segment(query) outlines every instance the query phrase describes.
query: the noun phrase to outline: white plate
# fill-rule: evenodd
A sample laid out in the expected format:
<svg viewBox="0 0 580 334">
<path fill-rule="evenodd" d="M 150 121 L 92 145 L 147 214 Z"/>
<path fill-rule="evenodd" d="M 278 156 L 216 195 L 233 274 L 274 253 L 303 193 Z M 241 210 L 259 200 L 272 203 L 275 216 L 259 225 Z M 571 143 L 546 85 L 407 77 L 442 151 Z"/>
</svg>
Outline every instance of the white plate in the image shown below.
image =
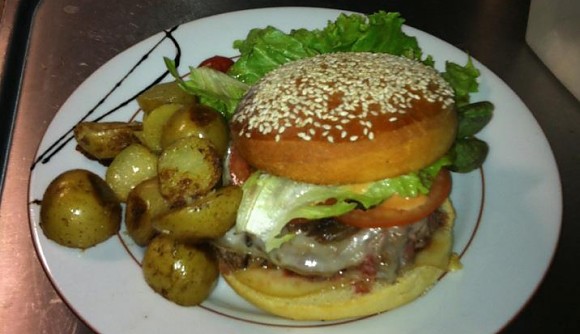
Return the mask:
<svg viewBox="0 0 580 334">
<path fill-rule="evenodd" d="M 492 148 L 482 171 L 455 176 L 452 197 L 458 212 L 455 251 L 462 255 L 463 270 L 446 275 L 429 293 L 412 303 L 393 311 L 359 320 L 335 323 L 296 322 L 279 319 L 263 313 L 242 300 L 220 281 L 211 297 L 200 307 L 182 307 L 172 304 L 153 292 L 144 281 L 138 264 L 143 250 L 131 243 L 123 232 L 96 247 L 83 251 L 68 249 L 46 239 L 39 227 L 39 207 L 36 203 L 51 180 L 66 169 L 85 168 L 104 176 L 105 169 L 75 151 L 74 139 L 70 141 L 46 163 L 40 162 L 32 170 L 30 188 L 30 213 L 32 233 L 39 256 L 52 282 L 71 308 L 95 330 L 105 333 L 155 333 L 199 330 L 211 333 L 262 333 L 287 332 L 322 333 L 330 329 L 335 333 L 350 333 L 354 330 L 369 333 L 435 332 L 454 333 L 494 332 L 506 324 L 525 304 L 541 280 L 553 255 L 560 229 L 561 207 L 560 184 L 554 159 L 544 135 L 528 109 L 506 84 L 481 64 L 475 62 L 481 73 L 480 91 L 473 100 L 491 100 L 496 106 L 494 121 L 480 134 Z M 138 109 L 133 97 L 165 72 L 162 56 L 174 58 L 180 49 L 181 55 L 180 73 L 187 73 L 187 67 L 216 54 L 233 56 L 232 41 L 244 37 L 251 28 L 274 25 L 282 29 L 322 27 L 341 12 L 336 10 L 305 8 L 271 8 L 230 13 L 202 19 L 179 26 L 175 30 L 158 34 L 121 53 L 89 77 L 70 97 L 52 121 L 39 147 L 38 156 L 53 151 L 50 146 L 70 137 L 70 130 L 90 110 L 89 121 L 114 110 L 105 120 L 128 120 Z M 434 55 L 439 69 L 447 59 L 464 65 L 467 59 L 466 53 L 430 35 L 406 26 L 407 33 L 417 37 L 425 53 Z"/>
</svg>

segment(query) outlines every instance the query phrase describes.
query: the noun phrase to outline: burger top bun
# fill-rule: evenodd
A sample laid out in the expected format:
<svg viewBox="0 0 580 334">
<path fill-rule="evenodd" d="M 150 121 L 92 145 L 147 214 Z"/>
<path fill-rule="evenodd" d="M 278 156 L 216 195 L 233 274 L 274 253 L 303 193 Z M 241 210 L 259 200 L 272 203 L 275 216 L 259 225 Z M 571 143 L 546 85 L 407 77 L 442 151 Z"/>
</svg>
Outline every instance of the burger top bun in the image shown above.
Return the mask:
<svg viewBox="0 0 580 334">
<path fill-rule="evenodd" d="M 273 174 L 308 183 L 323 184 L 347 184 L 368 182 L 400 175 L 428 166 L 448 151 L 455 137 L 457 122 L 452 89 L 436 70 L 413 60 L 382 53 L 356 53 L 348 52 L 319 55 L 285 64 L 269 73 L 253 86 L 240 103 L 231 123 L 234 146 L 250 165 Z"/>
</svg>

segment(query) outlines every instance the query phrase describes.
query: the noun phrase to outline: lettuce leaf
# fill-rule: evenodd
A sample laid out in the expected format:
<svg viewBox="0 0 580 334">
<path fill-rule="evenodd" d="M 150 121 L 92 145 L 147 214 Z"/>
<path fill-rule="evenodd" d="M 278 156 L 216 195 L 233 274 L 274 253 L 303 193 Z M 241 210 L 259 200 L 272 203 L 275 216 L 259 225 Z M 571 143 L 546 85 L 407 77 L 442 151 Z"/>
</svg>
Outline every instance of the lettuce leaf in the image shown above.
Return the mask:
<svg viewBox="0 0 580 334">
<path fill-rule="evenodd" d="M 233 77 L 243 82 L 250 84 L 254 83 L 267 73 L 277 67 L 290 61 L 313 56 L 317 54 L 336 52 L 364 52 L 382 52 L 406 57 L 417 60 L 421 60 L 422 52 L 415 37 L 406 35 L 402 30 L 404 19 L 397 13 L 388 13 L 382 11 L 366 16 L 355 14 L 342 14 L 333 22 L 329 22 L 325 28 L 312 30 L 302 29 L 293 30 L 287 34 L 271 26 L 261 29 L 252 29 L 245 40 L 235 40 L 234 47 L 240 51 L 240 57 L 227 73 Z"/>
<path fill-rule="evenodd" d="M 462 66 L 452 62 L 446 62 L 445 72 L 441 73 L 442 77 L 449 83 L 454 90 L 455 94 L 455 101 L 457 106 L 460 107 L 470 102 L 470 93 L 474 93 L 478 91 L 478 84 L 477 79 L 481 73 L 474 67 L 471 57 L 469 57 L 466 65 Z"/>
<path fill-rule="evenodd" d="M 267 73 L 282 64 L 291 61 L 313 56 L 318 53 L 313 50 L 291 35 L 289 35 L 271 26 L 261 29 L 252 29 L 245 40 L 238 40 L 234 42 L 234 47 L 240 51 L 241 56 L 231 68 L 228 73 L 233 77 L 245 83 L 251 84 L 254 83 Z"/>
<path fill-rule="evenodd" d="M 303 29 L 290 32 L 305 44 L 321 53 L 342 52 L 381 52 L 404 56 L 413 59 L 420 60 L 422 52 L 415 37 L 409 36 L 402 32 L 404 20 L 399 13 L 381 11 L 367 16 L 355 14 L 348 15 L 342 14 L 333 22 L 329 22 L 324 29 L 311 31 Z"/>
<path fill-rule="evenodd" d="M 317 185 L 299 182 L 257 171 L 243 184 L 243 197 L 238 212 L 236 229 L 254 234 L 264 241 L 267 252 L 278 247 L 291 236 L 280 236 L 281 231 L 289 221 L 296 218 L 317 219 L 336 216 L 346 213 L 358 207 L 369 208 L 378 204 L 395 194 L 406 197 L 415 197 L 421 194 L 427 194 L 434 178 L 441 169 L 451 163 L 450 157 L 443 157 L 432 165 L 418 172 L 365 184 L 332 186 Z M 318 205 L 325 202 L 329 199 L 335 199 L 334 204 Z"/>
<path fill-rule="evenodd" d="M 166 66 L 181 88 L 187 92 L 198 97 L 201 103 L 217 110 L 229 121 L 241 99 L 248 90 L 250 86 L 233 78 L 226 74 L 208 67 L 190 68 L 189 80 L 185 81 L 179 75 L 172 59 L 164 58 Z"/>
</svg>

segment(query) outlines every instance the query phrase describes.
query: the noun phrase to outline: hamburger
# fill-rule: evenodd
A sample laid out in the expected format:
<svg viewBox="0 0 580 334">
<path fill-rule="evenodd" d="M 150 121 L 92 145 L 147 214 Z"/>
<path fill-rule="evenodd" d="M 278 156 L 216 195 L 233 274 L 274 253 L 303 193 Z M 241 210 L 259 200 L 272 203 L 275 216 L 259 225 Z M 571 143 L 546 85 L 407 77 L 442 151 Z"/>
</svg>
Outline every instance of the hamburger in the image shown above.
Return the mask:
<svg viewBox="0 0 580 334">
<path fill-rule="evenodd" d="M 231 287 L 242 297 L 263 310 L 282 317 L 303 320 L 331 320 L 364 316 L 386 311 L 414 300 L 429 290 L 448 269 L 451 255 L 454 211 L 448 198 L 451 190 L 451 179 L 446 167 L 450 164 L 449 151 L 455 141 L 458 122 L 453 90 L 436 70 L 417 61 L 384 53 L 354 52 L 339 52 L 319 55 L 287 63 L 268 73 L 249 89 L 239 104 L 230 122 L 232 146 L 228 165 L 234 181 L 241 183 L 244 192 L 235 227 L 216 242 L 222 275 Z"/>
</svg>

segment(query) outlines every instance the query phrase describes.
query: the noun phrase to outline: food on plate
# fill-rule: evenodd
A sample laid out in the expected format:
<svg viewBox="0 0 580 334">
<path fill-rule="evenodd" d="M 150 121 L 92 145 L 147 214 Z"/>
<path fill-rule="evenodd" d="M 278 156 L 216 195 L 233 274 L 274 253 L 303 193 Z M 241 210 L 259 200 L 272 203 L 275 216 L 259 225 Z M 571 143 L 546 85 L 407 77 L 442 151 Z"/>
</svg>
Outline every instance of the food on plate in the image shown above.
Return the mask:
<svg viewBox="0 0 580 334">
<path fill-rule="evenodd" d="M 454 212 L 448 198 L 452 186 L 446 167 L 450 162 L 446 155 L 456 138 L 457 120 L 453 89 L 433 68 L 409 59 L 384 53 L 345 52 L 319 55 L 285 64 L 268 73 L 247 92 L 231 120 L 232 146 L 248 164 L 258 170 L 243 184 L 244 196 L 239 209 L 236 227 L 216 242 L 220 258 L 220 269 L 227 282 L 244 298 L 273 314 L 301 320 L 330 320 L 378 313 L 411 301 L 427 291 L 449 267 Z M 428 261 L 414 262 L 418 253 Z M 275 288 L 265 282 L 277 280 Z"/>
<path fill-rule="evenodd" d="M 108 184 L 118 197 L 121 202 L 125 202 L 130 191 L 141 182 L 153 177 L 157 174 L 157 156 L 146 147 L 139 143 L 134 143 L 125 148 L 116 156 L 108 167 L 106 172 L 105 179 Z"/>
<path fill-rule="evenodd" d="M 198 304 L 207 298 L 219 274 L 213 253 L 203 246 L 182 243 L 163 235 L 154 238 L 147 248 L 142 263 L 144 277 L 151 288 L 164 297 L 180 305 L 189 306 Z"/>
<path fill-rule="evenodd" d="M 142 93 L 137 97 L 137 101 L 141 109 L 146 116 L 148 114 L 153 110 L 163 105 L 170 104 L 190 105 L 195 103 L 196 98 L 192 95 L 186 92 L 180 88 L 177 82 L 173 81 L 172 82 L 160 83 L 153 86 Z"/>
<path fill-rule="evenodd" d="M 207 67 L 215 70 L 220 72 L 227 73 L 231 67 L 234 63 L 234 62 L 231 58 L 222 56 L 216 56 L 218 55 L 206 59 L 199 64 L 199 67 Z"/>
<path fill-rule="evenodd" d="M 234 146 L 251 165 L 270 174 L 284 176 L 297 181 L 321 184 L 348 184 L 368 182 L 397 176 L 421 169 L 433 163 L 447 152 L 455 139 L 457 120 L 452 89 L 434 69 L 409 59 L 380 53 L 335 53 L 321 55 L 290 63 L 271 72 L 250 89 L 234 114 L 231 124 Z"/>
<path fill-rule="evenodd" d="M 161 138 L 161 145 L 163 148 L 167 147 L 178 139 L 191 136 L 208 139 L 215 147 L 220 157 L 224 156 L 227 150 L 229 143 L 229 132 L 227 123 L 221 115 L 211 108 L 200 104 L 192 104 L 186 108 L 182 108 L 171 117 L 164 126 Z"/>
<path fill-rule="evenodd" d="M 156 84 L 137 98 L 144 109 L 142 122 L 81 122 L 75 128 L 75 137 L 79 142 L 79 152 L 106 165 L 105 181 L 91 172 L 89 187 L 93 185 L 95 194 L 78 194 L 73 198 L 66 192 L 67 201 L 57 203 L 56 198 L 63 197 L 63 187 L 49 186 L 41 205 L 42 227 L 47 237 L 68 247 L 87 248 L 105 239 L 93 240 L 99 230 L 83 231 L 74 224 L 72 230 L 63 221 L 62 214 L 73 214 L 73 209 L 84 205 L 88 209 L 77 220 L 90 219 L 89 223 L 80 226 L 91 229 L 99 224 L 108 227 L 109 200 L 117 205 L 115 229 L 107 231 L 106 238 L 117 233 L 121 223 L 121 205 L 126 204 L 124 221 L 127 234 L 138 246 L 146 247 L 142 268 L 146 281 L 157 293 L 181 305 L 196 305 L 205 299 L 210 292 L 218 275 L 217 262 L 208 245 L 210 240 L 221 237 L 234 224 L 242 192 L 238 186 L 222 184 L 222 161 L 229 142 L 229 130 L 222 116 L 209 107 L 198 104 L 195 98 L 174 84 Z M 71 171 L 56 179 L 53 183 L 63 185 L 63 180 L 81 179 L 77 171 Z M 108 193 L 108 198 L 84 198 Z M 106 155 L 89 154 L 108 150 Z M 96 202 L 105 208 L 93 208 Z M 79 205 L 66 211 L 73 204 Z"/>
<path fill-rule="evenodd" d="M 186 137 L 178 140 L 163 150 L 158 159 L 157 164 L 160 187 L 161 194 L 172 202 L 177 203 L 186 203 L 188 199 L 208 192 L 215 187 L 217 183 L 221 180 L 221 167 L 220 158 L 216 150 L 209 140 L 196 137 Z"/>
<path fill-rule="evenodd" d="M 485 160 L 489 149 L 486 143 L 474 136 L 487 125 L 492 117 L 494 106 L 490 101 L 480 101 L 472 103 L 460 105 L 457 110 L 458 116 L 458 123 L 457 139 L 452 149 L 452 153 L 456 158 L 454 164 L 450 169 L 456 172 L 465 173 L 472 171 L 474 166 L 481 166 Z"/>
<path fill-rule="evenodd" d="M 185 206 L 168 211 L 156 217 L 153 224 L 156 230 L 175 239 L 188 243 L 192 243 L 219 238 L 225 234 L 235 223 L 237 211 L 242 195 L 242 190 L 236 186 L 225 186 L 210 192 L 202 196 L 198 196 Z"/>
<path fill-rule="evenodd" d="M 159 189 L 159 181 L 157 177 L 153 177 L 140 183 L 129 192 L 126 203 L 125 216 L 124 221 L 127 232 L 136 244 L 143 246 L 147 246 L 152 239 L 159 233 L 153 226 L 153 221 L 157 216 L 170 210 L 171 204 L 167 199 L 163 197 Z"/>
<path fill-rule="evenodd" d="M 135 132 L 135 135 L 143 145 L 153 152 L 158 153 L 163 149 L 162 138 L 165 127 L 169 120 L 175 113 L 184 108 L 182 104 L 170 103 L 159 106 L 147 114 L 143 116 L 142 127 L 142 131 Z"/>
<path fill-rule="evenodd" d="M 134 132 L 141 129 L 141 124 L 137 123 L 115 122 L 83 122 L 74 127 L 74 133 L 75 139 L 78 145 L 78 149 L 91 159 L 97 160 L 106 164 L 110 162 L 113 158 L 129 145 L 138 142 Z"/>
<path fill-rule="evenodd" d="M 115 194 L 109 187 L 104 180 L 97 175 L 87 170 L 76 169 L 63 172 L 49 184 L 43 196 L 40 214 L 40 226 L 47 237 L 61 245 L 69 247 L 84 249 L 94 246 L 106 240 L 117 233 L 121 224 L 121 205 Z"/>
</svg>

